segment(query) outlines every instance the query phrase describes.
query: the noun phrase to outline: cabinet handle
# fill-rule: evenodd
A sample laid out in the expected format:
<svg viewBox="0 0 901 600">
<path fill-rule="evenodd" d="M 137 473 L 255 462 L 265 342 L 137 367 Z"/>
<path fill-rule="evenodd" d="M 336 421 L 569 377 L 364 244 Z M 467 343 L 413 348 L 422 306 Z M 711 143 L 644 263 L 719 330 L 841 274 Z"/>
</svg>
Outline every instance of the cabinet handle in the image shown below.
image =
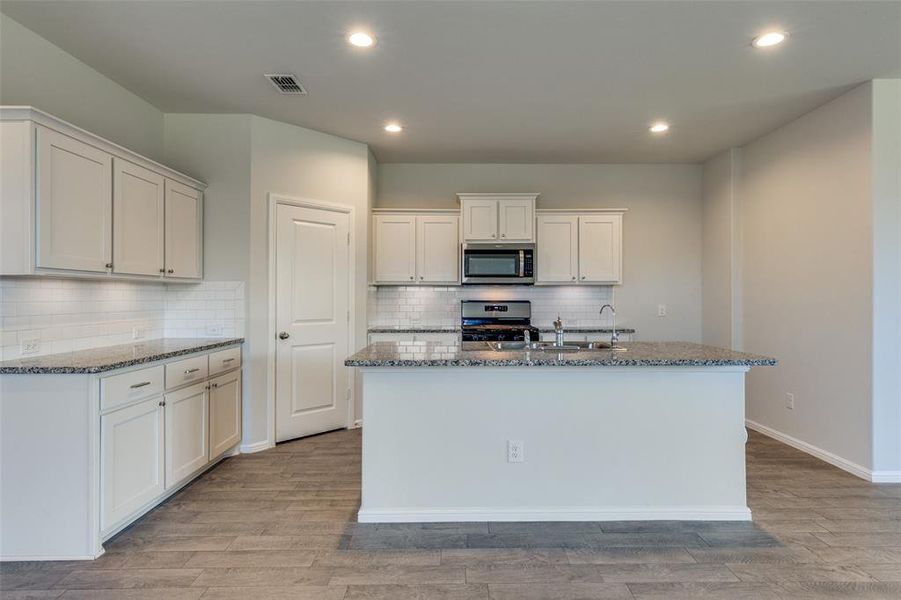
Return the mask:
<svg viewBox="0 0 901 600">
<path fill-rule="evenodd" d="M 212 383 L 211 382 L 210 387 L 214 389 L 219 387 L 218 383 Z"/>
<path fill-rule="evenodd" d="M 506 237 L 505 234 L 501 234 L 501 237 L 504 238 Z"/>
<path fill-rule="evenodd" d="M 582 277 L 581 275 L 581 279 L 584 280 L 586 279 L 586 276 L 583 275 Z"/>
<path fill-rule="evenodd" d="M 420 280 L 424 280 L 424 276 L 420 276 L 419 278 Z"/>
<path fill-rule="evenodd" d="M 492 238 L 496 238 L 497 236 L 496 232 L 495 234 L 492 234 Z"/>
<path fill-rule="evenodd" d="M 174 270 L 170 268 L 170 269 L 167 270 L 168 275 L 169 274 L 173 274 L 174 272 Z"/>
<path fill-rule="evenodd" d="M 223 359 L 222 362 L 225 363 L 231 362 L 235 360 L 234 358 L 226 358 L 228 359 Z"/>
<path fill-rule="evenodd" d="M 576 279 L 576 278 L 574 275 L 572 278 L 572 281 L 575 281 Z"/>
<path fill-rule="evenodd" d="M 161 273 L 165 273 L 165 268 L 160 268 L 159 271 Z"/>
<path fill-rule="evenodd" d="M 105 264 L 105 268 L 110 269 L 114 268 L 113 267 L 113 263 L 110 262 Z"/>
<path fill-rule="evenodd" d="M 166 405 L 165 401 L 160 401 L 158 404 L 159 406 L 164 407 Z"/>
<path fill-rule="evenodd" d="M 410 280 L 414 280 L 414 276 L 412 275 L 410 275 L 409 278 Z"/>
<path fill-rule="evenodd" d="M 191 368 L 193 369 L 188 369 L 184 371 L 184 375 L 185 373 L 186 375 L 191 374 L 200 370 L 200 368 Z"/>
<path fill-rule="evenodd" d="M 146 381 L 144 382 L 143 382 L 131 385 L 130 388 L 133 389 L 144 387 L 151 384 L 151 382 L 150 381 Z"/>
</svg>

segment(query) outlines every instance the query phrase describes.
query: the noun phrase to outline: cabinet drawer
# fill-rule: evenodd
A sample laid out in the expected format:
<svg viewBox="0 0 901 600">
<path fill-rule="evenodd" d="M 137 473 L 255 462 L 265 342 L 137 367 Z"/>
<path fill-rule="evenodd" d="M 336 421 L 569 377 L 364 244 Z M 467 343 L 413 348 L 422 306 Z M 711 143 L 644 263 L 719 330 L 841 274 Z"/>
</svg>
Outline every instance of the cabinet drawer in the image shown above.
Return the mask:
<svg viewBox="0 0 901 600">
<path fill-rule="evenodd" d="M 207 378 L 208 374 L 208 355 L 202 355 L 170 363 L 166 365 L 166 373 L 165 378 L 166 384 L 165 389 L 168 390 L 190 383 L 197 382 Z"/>
<path fill-rule="evenodd" d="M 131 402 L 139 399 L 152 396 L 161 393 L 164 387 L 163 383 L 164 371 L 163 365 L 157 366 L 108 377 L 102 378 L 100 383 L 101 389 L 101 410 L 105 411 Z"/>
<path fill-rule="evenodd" d="M 209 375 L 215 375 L 241 366 L 241 347 L 234 347 L 212 353 L 209 356 Z"/>
</svg>

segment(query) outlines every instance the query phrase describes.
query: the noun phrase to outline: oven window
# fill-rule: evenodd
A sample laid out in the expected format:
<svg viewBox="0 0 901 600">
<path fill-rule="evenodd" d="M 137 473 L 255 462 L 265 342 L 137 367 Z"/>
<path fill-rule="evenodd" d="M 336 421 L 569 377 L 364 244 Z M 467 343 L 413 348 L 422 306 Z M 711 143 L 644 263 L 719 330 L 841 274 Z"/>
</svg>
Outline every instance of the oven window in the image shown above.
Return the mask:
<svg viewBox="0 0 901 600">
<path fill-rule="evenodd" d="M 502 277 L 517 277 L 519 274 L 519 257 L 518 253 L 513 253 L 505 252 L 503 253 L 489 253 L 467 254 L 466 257 L 465 273 L 467 277 L 479 276 Z"/>
</svg>

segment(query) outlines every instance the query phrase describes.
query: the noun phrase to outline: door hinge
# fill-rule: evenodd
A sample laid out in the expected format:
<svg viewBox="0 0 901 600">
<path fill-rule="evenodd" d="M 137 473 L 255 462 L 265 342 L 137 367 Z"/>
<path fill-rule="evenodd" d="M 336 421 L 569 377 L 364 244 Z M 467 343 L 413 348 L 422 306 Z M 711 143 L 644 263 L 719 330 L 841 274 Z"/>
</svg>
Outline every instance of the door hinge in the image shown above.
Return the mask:
<svg viewBox="0 0 901 600">
<path fill-rule="evenodd" d="M 347 310 L 346 313 L 346 319 L 349 324 L 350 321 L 350 310 Z"/>
<path fill-rule="evenodd" d="M 349 231 L 347 234 L 347 244 L 349 247 L 351 239 L 351 235 Z"/>
</svg>

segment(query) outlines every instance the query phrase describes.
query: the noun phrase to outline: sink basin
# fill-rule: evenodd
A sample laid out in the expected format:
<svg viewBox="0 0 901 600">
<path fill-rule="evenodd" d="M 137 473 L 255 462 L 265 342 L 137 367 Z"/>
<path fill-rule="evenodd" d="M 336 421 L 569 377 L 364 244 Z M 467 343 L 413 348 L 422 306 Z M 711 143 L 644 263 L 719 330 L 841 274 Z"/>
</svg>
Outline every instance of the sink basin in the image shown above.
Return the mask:
<svg viewBox="0 0 901 600">
<path fill-rule="evenodd" d="M 523 341 L 500 341 L 498 342 L 487 342 L 488 346 L 493 350 L 498 351 L 535 351 L 558 352 L 576 352 L 586 347 L 568 343 L 562 346 L 556 346 L 551 342 L 532 342 L 528 344 Z"/>
</svg>

